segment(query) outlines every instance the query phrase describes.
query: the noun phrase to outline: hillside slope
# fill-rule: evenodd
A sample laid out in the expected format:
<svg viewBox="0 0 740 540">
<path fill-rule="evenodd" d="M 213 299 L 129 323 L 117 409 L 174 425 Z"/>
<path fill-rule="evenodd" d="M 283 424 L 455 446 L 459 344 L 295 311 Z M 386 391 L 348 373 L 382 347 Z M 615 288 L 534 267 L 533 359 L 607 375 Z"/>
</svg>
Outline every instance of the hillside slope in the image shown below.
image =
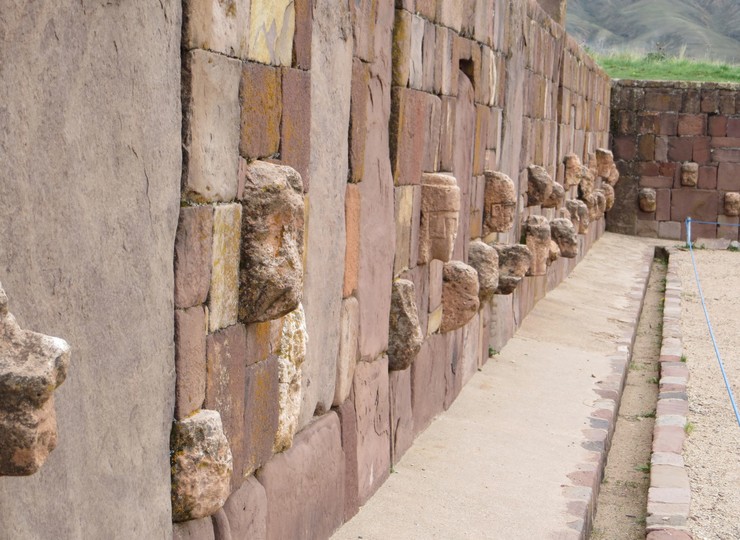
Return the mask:
<svg viewBox="0 0 740 540">
<path fill-rule="evenodd" d="M 708 58 L 740 64 L 740 0 L 569 0 L 568 5 L 567 28 L 570 33 L 597 51 L 614 49 L 619 50 L 655 51 L 659 43 L 667 54 L 678 55 L 684 45 L 686 49 L 686 56 L 693 58 Z"/>
</svg>

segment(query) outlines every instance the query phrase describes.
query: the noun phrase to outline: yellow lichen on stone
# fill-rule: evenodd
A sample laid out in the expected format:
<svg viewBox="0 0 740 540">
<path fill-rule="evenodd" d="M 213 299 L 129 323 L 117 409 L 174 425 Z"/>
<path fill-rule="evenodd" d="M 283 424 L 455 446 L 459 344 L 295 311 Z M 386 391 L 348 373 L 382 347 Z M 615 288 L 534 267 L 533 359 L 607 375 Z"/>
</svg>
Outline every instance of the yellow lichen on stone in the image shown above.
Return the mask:
<svg viewBox="0 0 740 540">
<path fill-rule="evenodd" d="M 295 29 L 295 8 L 293 0 L 252 0 L 251 9 L 248 58 L 262 63 L 275 65 L 290 66 L 292 61 L 293 40 Z"/>
<path fill-rule="evenodd" d="M 209 297 L 209 328 L 210 332 L 229 326 L 237 322 L 239 291 L 239 260 L 240 238 L 242 207 L 239 203 L 215 206 L 213 226 L 212 269 Z"/>
</svg>

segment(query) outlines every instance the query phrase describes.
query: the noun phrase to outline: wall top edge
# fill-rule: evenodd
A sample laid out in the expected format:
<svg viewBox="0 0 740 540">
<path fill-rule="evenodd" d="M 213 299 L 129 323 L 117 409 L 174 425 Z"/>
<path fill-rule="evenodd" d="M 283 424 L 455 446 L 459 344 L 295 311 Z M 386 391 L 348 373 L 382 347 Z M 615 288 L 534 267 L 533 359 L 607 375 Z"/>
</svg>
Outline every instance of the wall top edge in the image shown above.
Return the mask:
<svg viewBox="0 0 740 540">
<path fill-rule="evenodd" d="M 651 88 L 693 89 L 711 89 L 736 91 L 740 91 L 740 83 L 733 83 L 725 82 L 721 83 L 715 82 L 674 81 L 637 80 L 625 79 L 612 79 L 613 86 L 628 87 Z"/>
</svg>

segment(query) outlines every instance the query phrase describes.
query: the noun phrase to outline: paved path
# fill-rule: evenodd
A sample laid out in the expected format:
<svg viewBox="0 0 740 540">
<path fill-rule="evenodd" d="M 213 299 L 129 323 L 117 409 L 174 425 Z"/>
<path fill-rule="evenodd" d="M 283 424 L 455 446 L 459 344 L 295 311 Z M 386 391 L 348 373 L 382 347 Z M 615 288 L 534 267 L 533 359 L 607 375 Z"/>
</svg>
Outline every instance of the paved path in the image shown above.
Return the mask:
<svg viewBox="0 0 740 540">
<path fill-rule="evenodd" d="M 417 439 L 388 480 L 354 518 L 332 537 L 341 540 L 518 539 L 579 538 L 587 532 L 595 489 L 599 486 L 608 437 L 613 431 L 612 416 L 618 405 L 654 246 L 634 238 L 606 233 L 565 281 L 536 305 L 512 340 L 465 387 L 456 402 Z"/>
</svg>

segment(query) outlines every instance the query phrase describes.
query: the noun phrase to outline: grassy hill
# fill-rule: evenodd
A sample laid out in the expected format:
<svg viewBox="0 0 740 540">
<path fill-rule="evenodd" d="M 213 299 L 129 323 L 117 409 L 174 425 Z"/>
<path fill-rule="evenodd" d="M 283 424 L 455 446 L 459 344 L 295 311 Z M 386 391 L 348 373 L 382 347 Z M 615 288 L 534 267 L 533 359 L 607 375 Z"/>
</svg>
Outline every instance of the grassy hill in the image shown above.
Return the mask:
<svg viewBox="0 0 740 540">
<path fill-rule="evenodd" d="M 569 32 L 596 52 L 615 51 L 654 52 L 659 49 L 670 57 L 684 55 L 689 58 L 718 60 L 740 65 L 740 0 L 569 0 L 567 26 Z"/>
</svg>

